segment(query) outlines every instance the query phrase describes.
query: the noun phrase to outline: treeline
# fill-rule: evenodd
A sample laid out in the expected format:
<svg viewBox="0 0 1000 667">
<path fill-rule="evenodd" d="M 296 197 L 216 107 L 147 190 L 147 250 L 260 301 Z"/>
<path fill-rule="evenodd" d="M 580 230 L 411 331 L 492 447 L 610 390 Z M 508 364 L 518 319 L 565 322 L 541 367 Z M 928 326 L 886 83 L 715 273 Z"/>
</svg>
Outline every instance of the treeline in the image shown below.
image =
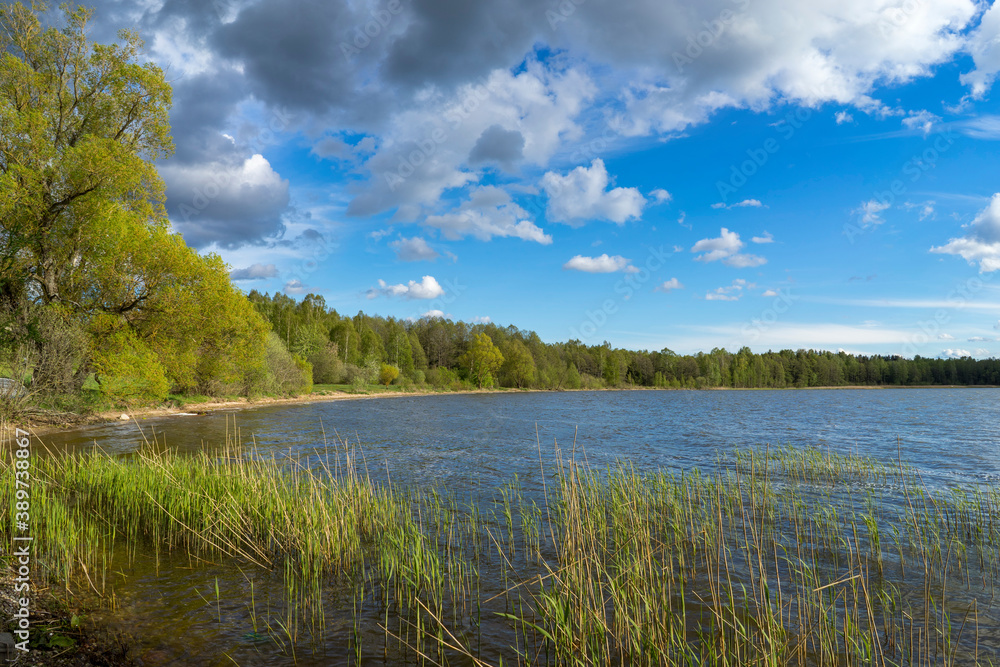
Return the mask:
<svg viewBox="0 0 1000 667">
<path fill-rule="evenodd" d="M 425 384 L 453 388 L 493 386 L 550 389 L 604 388 L 636 386 L 670 388 L 776 388 L 860 385 L 1000 385 L 1000 360 L 905 358 L 897 356 L 869 356 L 806 350 L 754 353 L 747 347 L 735 352 L 719 349 L 692 355 L 679 355 L 668 349 L 650 352 L 613 348 L 607 343 L 588 346 L 577 340 L 546 345 L 535 332 L 489 324 L 470 324 L 442 319 L 400 320 L 367 315 L 344 316 L 327 307 L 322 296 L 309 294 L 300 303 L 282 294 L 270 295 L 252 291 L 248 297 L 292 353 L 311 362 L 316 384 L 374 383 L 383 364 L 399 368 L 398 384 Z"/>
</svg>

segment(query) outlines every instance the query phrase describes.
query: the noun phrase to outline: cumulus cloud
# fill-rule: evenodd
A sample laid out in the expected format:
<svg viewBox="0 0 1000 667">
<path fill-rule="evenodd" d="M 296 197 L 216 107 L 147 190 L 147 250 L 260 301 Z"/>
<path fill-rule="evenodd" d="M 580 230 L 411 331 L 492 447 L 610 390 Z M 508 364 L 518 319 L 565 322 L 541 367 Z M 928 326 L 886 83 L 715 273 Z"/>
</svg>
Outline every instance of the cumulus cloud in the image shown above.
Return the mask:
<svg viewBox="0 0 1000 667">
<path fill-rule="evenodd" d="M 962 82 L 971 88 L 971 94 L 976 98 L 983 98 L 990 89 L 1000 71 L 1000 41 L 997 37 L 1000 33 L 1000 4 L 994 3 L 984 14 L 979 25 L 969 38 L 969 50 L 972 54 L 975 65 L 975 69 L 961 76 Z"/>
<path fill-rule="evenodd" d="M 751 241 L 756 244 L 766 244 L 773 243 L 773 235 L 769 232 L 765 231 L 762 236 L 755 236 L 751 238 Z"/>
<path fill-rule="evenodd" d="M 507 130 L 497 123 L 489 127 L 482 133 L 470 152 L 469 163 L 474 164 L 486 162 L 494 162 L 507 169 L 511 169 L 516 162 L 522 158 L 525 140 L 520 131 L 516 130 Z"/>
<path fill-rule="evenodd" d="M 311 291 L 311 288 L 297 279 L 294 279 L 287 282 L 282 290 L 287 294 L 293 296 L 300 296 L 306 294 Z"/>
<path fill-rule="evenodd" d="M 441 319 L 445 318 L 445 314 L 442 310 L 436 309 L 432 309 L 422 314 L 421 317 L 425 319 Z"/>
<path fill-rule="evenodd" d="M 221 248 L 235 248 L 277 236 L 283 229 L 282 215 L 289 209 L 289 181 L 281 178 L 262 155 L 257 154 L 238 164 L 189 165 L 177 164 L 165 165 L 159 169 L 167 186 L 167 211 L 174 229 L 183 235 L 187 243 L 197 248 L 202 248 L 213 244 Z"/>
<path fill-rule="evenodd" d="M 965 349 L 953 349 L 949 348 L 942 351 L 941 356 L 947 358 L 954 358 L 971 357 L 972 353 Z"/>
<path fill-rule="evenodd" d="M 580 227 L 586 220 L 601 219 L 621 224 L 630 219 L 639 218 L 647 202 L 636 188 L 617 187 L 609 190 L 609 178 L 603 160 L 593 159 L 590 168 L 579 166 L 564 176 L 554 172 L 547 172 L 542 179 L 542 186 L 548 196 L 547 219 Z"/>
<path fill-rule="evenodd" d="M 691 253 L 703 253 L 695 257 L 696 261 L 709 262 L 720 261 L 729 266 L 737 268 L 749 268 L 764 265 L 767 260 L 762 257 L 750 254 L 744 254 L 739 252 L 744 246 L 738 233 L 730 231 L 723 227 L 719 237 L 699 240 L 691 249 Z"/>
<path fill-rule="evenodd" d="M 230 272 L 230 278 L 235 281 L 249 281 L 260 280 L 277 277 L 278 272 L 275 264 L 267 264 L 255 263 L 246 268 L 234 270 Z"/>
<path fill-rule="evenodd" d="M 942 333 L 937 336 L 941 340 L 955 340 L 954 336 L 951 335 L 946 333 Z"/>
<path fill-rule="evenodd" d="M 492 321 L 489 316 L 478 316 L 472 318 L 471 322 L 475 324 L 490 324 Z"/>
<path fill-rule="evenodd" d="M 853 115 L 846 111 L 840 111 L 835 114 L 835 120 L 838 125 L 853 122 Z"/>
<path fill-rule="evenodd" d="M 432 261 L 436 259 L 440 256 L 423 238 L 418 237 L 410 238 L 401 237 L 388 245 L 396 251 L 398 260 L 407 262 L 418 261 Z"/>
<path fill-rule="evenodd" d="M 679 289 L 683 289 L 683 285 L 675 276 L 659 285 L 653 291 L 668 293 L 673 290 Z"/>
<path fill-rule="evenodd" d="M 495 186 L 482 186 L 473 190 L 469 200 L 463 202 L 457 210 L 444 214 L 427 216 L 423 224 L 428 227 L 439 230 L 446 239 L 457 240 L 469 235 L 486 242 L 495 237 L 512 237 L 547 245 L 552 243 L 552 238 L 530 220 L 527 212 L 513 201 L 509 193 Z"/>
<path fill-rule="evenodd" d="M 931 247 L 930 252 L 935 253 L 958 255 L 971 264 L 978 262 L 981 273 L 987 273 L 1000 269 L 1000 193 L 996 193 L 992 197 L 988 206 L 968 225 L 963 226 L 969 232 L 964 236 L 951 239 L 945 246 Z"/>
<path fill-rule="evenodd" d="M 769 290 L 764 291 L 762 295 L 764 297 L 775 297 L 779 295 L 778 291 L 771 289 L 767 289 Z"/>
<path fill-rule="evenodd" d="M 639 272 L 637 268 L 631 265 L 631 260 L 625 258 L 621 256 L 610 256 L 607 254 L 603 254 L 597 257 L 588 257 L 579 255 L 575 256 L 563 265 L 563 270 L 573 270 L 591 273 L 606 273 L 619 272 L 632 273 Z"/>
<path fill-rule="evenodd" d="M 411 280 L 406 284 L 399 284 L 391 285 L 380 279 L 377 288 L 371 288 L 367 293 L 368 298 L 372 299 L 379 296 L 402 297 L 409 299 L 433 299 L 441 296 L 446 292 L 434 277 L 427 275 L 419 282 Z"/>
<path fill-rule="evenodd" d="M 986 342 L 992 340 L 985 337 L 979 336 L 968 337 L 967 342 Z"/>
</svg>

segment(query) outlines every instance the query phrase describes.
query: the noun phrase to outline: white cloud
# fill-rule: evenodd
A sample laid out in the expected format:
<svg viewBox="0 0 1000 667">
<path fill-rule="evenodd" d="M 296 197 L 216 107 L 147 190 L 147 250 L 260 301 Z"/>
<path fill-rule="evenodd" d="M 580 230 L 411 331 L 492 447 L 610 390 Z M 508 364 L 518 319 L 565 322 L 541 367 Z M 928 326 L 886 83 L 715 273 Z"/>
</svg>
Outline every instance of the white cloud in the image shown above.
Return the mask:
<svg viewBox="0 0 1000 667">
<path fill-rule="evenodd" d="M 777 291 L 772 289 L 768 289 L 761 295 L 764 297 L 775 297 L 779 295 Z"/>
<path fill-rule="evenodd" d="M 493 320 L 488 316 L 477 317 L 472 318 L 471 322 L 481 324 L 490 324 Z"/>
<path fill-rule="evenodd" d="M 916 112 L 912 112 L 906 117 L 902 119 L 902 125 L 908 129 L 920 129 L 925 137 L 930 134 L 935 124 L 941 120 L 941 118 L 925 110 Z"/>
<path fill-rule="evenodd" d="M 840 111 L 835 114 L 835 120 L 838 125 L 853 122 L 853 116 L 849 112 L 845 111 Z"/>
<path fill-rule="evenodd" d="M 444 237 L 453 241 L 470 235 L 486 242 L 495 237 L 512 237 L 547 245 L 552 243 L 552 238 L 530 220 L 527 212 L 513 201 L 509 193 L 495 186 L 476 187 L 471 193 L 470 199 L 462 203 L 457 210 L 446 214 L 428 216 L 424 222 L 425 226 L 440 230 Z"/>
<path fill-rule="evenodd" d="M 746 199 L 728 206 L 722 202 L 713 203 L 710 208 L 717 209 L 728 209 L 749 207 L 754 208 L 766 207 L 762 202 L 756 199 Z"/>
<path fill-rule="evenodd" d="M 974 70 L 961 76 L 962 83 L 970 87 L 972 96 L 976 98 L 984 98 L 994 82 L 1000 69 L 1000 4 L 995 3 L 984 13 L 979 26 L 969 37 L 968 49 L 971 53 L 976 66 Z"/>
<path fill-rule="evenodd" d="M 747 283 L 744 279 L 735 279 L 730 286 L 720 287 L 713 291 L 706 294 L 705 299 L 711 301 L 737 301 L 742 296 L 744 288 L 750 288 L 755 286 Z"/>
<path fill-rule="evenodd" d="M 884 220 L 881 215 L 882 212 L 890 208 L 890 204 L 876 200 L 870 200 L 861 204 L 860 208 L 855 211 L 855 213 L 861 215 L 861 222 L 864 227 L 883 224 Z"/>
<path fill-rule="evenodd" d="M 1000 192 L 992 196 L 990 203 L 970 224 L 963 227 L 969 231 L 966 236 L 951 239 L 943 246 L 930 248 L 930 252 L 935 253 L 958 255 L 971 264 L 978 262 L 981 273 L 988 273 L 1000 269 Z"/>
<path fill-rule="evenodd" d="M 198 248 L 214 245 L 220 248 L 234 248 L 244 245 L 258 243 L 263 239 L 279 235 L 283 228 L 282 216 L 289 204 L 289 181 L 282 178 L 262 155 L 256 154 L 238 163 L 229 164 L 217 163 L 195 164 L 167 163 L 159 168 L 170 194 L 167 203 L 170 220 L 175 230 L 181 233 L 188 243 Z"/>
<path fill-rule="evenodd" d="M 941 356 L 947 358 L 953 358 L 970 357 L 973 355 L 970 351 L 963 349 L 949 349 L 942 350 Z"/>
<path fill-rule="evenodd" d="M 398 260 L 409 262 L 416 261 L 432 261 L 436 259 L 440 256 L 423 238 L 417 237 L 409 238 L 402 237 L 388 245 L 396 251 Z"/>
<path fill-rule="evenodd" d="M 673 290 L 685 288 L 675 276 L 656 287 L 653 291 L 668 293 Z"/>
<path fill-rule="evenodd" d="M 441 319 L 445 318 L 445 313 L 438 309 L 432 309 L 422 314 L 421 317 L 427 319 Z"/>
<path fill-rule="evenodd" d="M 941 340 L 955 340 L 954 336 L 951 335 L 946 333 L 942 333 L 937 337 Z"/>
<path fill-rule="evenodd" d="M 773 235 L 769 232 L 765 231 L 762 236 L 756 236 L 751 238 L 751 241 L 756 244 L 766 244 L 773 243 Z"/>
<path fill-rule="evenodd" d="M 660 188 L 652 190 L 649 194 L 657 204 L 666 203 L 672 201 L 673 197 L 667 190 Z"/>
<path fill-rule="evenodd" d="M 407 107 L 394 113 L 381 136 L 377 150 L 362 166 L 371 175 L 364 190 L 351 201 L 347 212 L 352 215 L 368 216 L 399 207 L 398 216 L 412 217 L 428 207 L 435 207 L 447 189 L 465 187 L 480 180 L 481 171 L 469 169 L 468 162 L 485 137 L 497 128 L 506 133 L 519 134 L 523 142 L 520 161 L 544 167 L 563 142 L 579 138 L 582 132 L 574 121 L 597 90 L 594 85 L 579 69 L 551 71 L 538 62 L 529 62 L 522 72 L 514 75 L 505 67 L 494 69 L 481 80 L 460 85 L 450 95 L 434 90 L 410 99 Z"/>
<path fill-rule="evenodd" d="M 244 269 L 237 269 L 230 272 L 230 278 L 235 281 L 246 281 L 259 280 L 277 277 L 278 272 L 275 264 L 267 264 L 255 263 Z"/>
<path fill-rule="evenodd" d="M 410 299 L 432 299 L 442 296 L 445 292 L 438 282 L 434 277 L 427 275 L 419 282 L 411 280 L 406 284 L 389 285 L 383 280 L 378 280 L 378 288 L 371 288 L 367 293 L 368 298 L 372 299 L 381 295 L 393 297 L 400 296 Z"/>
<path fill-rule="evenodd" d="M 1000 330 L 1000 320 L 998 320 L 993 326 L 994 329 L 999 330 Z"/>
<path fill-rule="evenodd" d="M 625 258 L 621 256 L 610 256 L 607 254 L 603 254 L 598 257 L 588 257 L 579 255 L 575 256 L 563 265 L 563 270 L 574 270 L 591 273 L 609 273 L 621 271 L 627 273 L 634 273 L 639 270 L 631 264 L 631 260 Z"/>
<path fill-rule="evenodd" d="M 967 339 L 967 342 L 987 342 L 991 340 L 991 339 L 985 337 L 979 336 L 974 336 Z"/>
<path fill-rule="evenodd" d="M 721 261 L 725 264 L 737 268 L 750 268 L 765 264 L 767 260 L 760 256 L 738 253 L 744 246 L 738 234 L 722 227 L 720 237 L 700 240 L 690 249 L 692 253 L 704 253 L 695 258 L 698 261 L 706 262 Z"/>
<path fill-rule="evenodd" d="M 617 187 L 609 190 L 609 178 L 603 160 L 593 159 L 590 167 L 577 167 L 564 176 L 554 172 L 547 172 L 542 178 L 541 184 L 549 198 L 546 217 L 551 221 L 567 223 L 572 226 L 580 226 L 588 220 L 604 219 L 621 225 L 630 219 L 639 218 L 647 202 L 636 188 Z"/>
<path fill-rule="evenodd" d="M 293 279 L 285 284 L 283 290 L 286 294 L 294 296 L 303 295 L 309 292 L 310 288 L 297 279 Z"/>
</svg>

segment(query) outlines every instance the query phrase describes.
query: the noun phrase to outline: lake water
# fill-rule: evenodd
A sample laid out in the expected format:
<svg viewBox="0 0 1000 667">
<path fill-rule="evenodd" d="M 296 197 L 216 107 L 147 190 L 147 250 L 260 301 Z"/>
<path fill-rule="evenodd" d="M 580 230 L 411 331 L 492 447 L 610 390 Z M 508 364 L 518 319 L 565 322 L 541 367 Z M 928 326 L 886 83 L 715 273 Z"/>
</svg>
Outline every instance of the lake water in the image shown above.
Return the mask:
<svg viewBox="0 0 1000 667">
<path fill-rule="evenodd" d="M 183 451 L 219 448 L 238 429 L 243 445 L 254 444 L 261 454 L 306 463 L 328 457 L 345 440 L 364 456 L 357 465 L 377 482 L 389 478 L 397 488 L 439 487 L 471 501 L 495 499 L 496 489 L 517 476 L 526 496 L 541 497 L 543 474 L 551 481 L 557 457 L 574 457 L 598 471 L 624 459 L 639 471 L 709 469 L 729 450 L 754 446 L 818 447 L 836 453 L 869 455 L 891 465 L 899 458 L 919 469 L 928 487 L 1000 485 L 1000 393 L 995 389 L 932 389 L 767 391 L 643 391 L 443 395 L 331 401 L 139 420 L 139 424 L 115 423 L 47 435 L 41 439 L 54 451 L 85 451 L 95 447 L 125 455 L 152 439 Z M 335 587 L 329 591 L 332 614 L 322 644 L 294 657 L 248 630 L 246 581 L 260 576 L 223 563 L 192 565 L 185 556 L 161 556 L 116 564 L 116 610 L 93 615 L 102 624 L 134 634 L 135 652 L 144 665 L 270 665 L 279 664 L 324 665 L 357 663 L 347 647 L 351 640 L 350 599 Z M 380 608 L 362 610 L 367 645 L 380 647 Z M 980 627 L 984 646 L 1000 646 L 1000 618 L 983 614 Z M 366 664 L 398 664 L 376 651 L 363 657 Z M 483 640 L 501 647 L 513 645 L 509 635 L 497 634 Z M 215 586 L 222 587 L 222 604 L 211 600 Z"/>
<path fill-rule="evenodd" d="M 711 466 L 720 452 L 753 445 L 818 446 L 837 453 L 855 453 L 893 462 L 898 450 L 903 460 L 923 471 L 927 484 L 1000 484 L 1000 389 L 917 389 L 762 391 L 648 391 L 467 394 L 334 401 L 219 412 L 196 416 L 175 416 L 104 425 L 48 435 L 42 439 L 60 449 L 84 449 L 97 446 L 114 453 L 133 451 L 153 436 L 170 447 L 188 451 L 220 446 L 236 425 L 245 444 L 253 442 L 263 453 L 302 459 L 323 455 L 327 445 L 341 438 L 361 447 L 372 479 L 388 476 L 398 485 L 440 483 L 455 491 L 493 488 L 517 475 L 529 489 L 539 470 L 539 450 L 544 465 L 552 462 L 556 445 L 567 459 L 574 452 L 598 470 L 625 458 L 638 469 L 686 469 Z"/>
</svg>

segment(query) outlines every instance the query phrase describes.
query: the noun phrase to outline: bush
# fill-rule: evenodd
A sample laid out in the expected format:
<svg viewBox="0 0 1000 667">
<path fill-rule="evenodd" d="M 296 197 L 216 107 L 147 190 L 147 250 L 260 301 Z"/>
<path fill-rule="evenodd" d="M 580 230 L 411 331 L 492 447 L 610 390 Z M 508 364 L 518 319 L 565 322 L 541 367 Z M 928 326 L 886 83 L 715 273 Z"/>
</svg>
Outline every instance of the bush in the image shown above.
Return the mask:
<svg viewBox="0 0 1000 667">
<path fill-rule="evenodd" d="M 392 365 L 383 363 L 380 368 L 379 377 L 379 382 L 387 387 L 395 380 L 399 377 L 400 372 L 398 368 Z"/>
</svg>

